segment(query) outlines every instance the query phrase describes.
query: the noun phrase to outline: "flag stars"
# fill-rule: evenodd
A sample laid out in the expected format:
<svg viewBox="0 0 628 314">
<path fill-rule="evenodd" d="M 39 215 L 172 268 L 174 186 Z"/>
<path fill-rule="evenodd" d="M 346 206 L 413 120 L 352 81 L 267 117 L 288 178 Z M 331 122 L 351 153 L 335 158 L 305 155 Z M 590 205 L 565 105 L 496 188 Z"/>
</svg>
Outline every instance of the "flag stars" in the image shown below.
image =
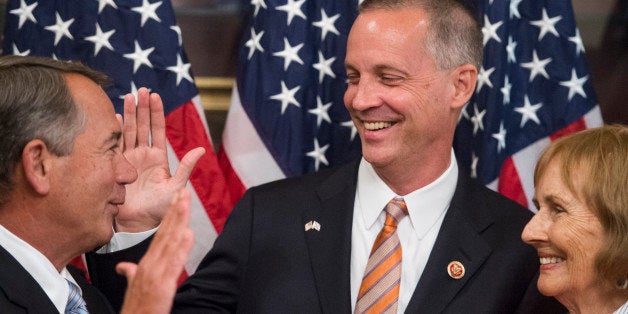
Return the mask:
<svg viewBox="0 0 628 314">
<path fill-rule="evenodd" d="M 282 79 L 281 84 L 281 93 L 271 96 L 270 99 L 278 100 L 282 102 L 281 109 L 281 114 L 283 115 L 287 107 L 291 104 L 297 107 L 300 107 L 300 103 L 295 99 L 295 95 L 298 90 L 299 92 L 300 86 L 296 86 L 296 87 L 292 89 L 288 89 L 284 81 Z"/>
<path fill-rule="evenodd" d="M 517 42 L 515 41 L 513 41 L 512 36 L 509 36 L 508 38 L 508 42 L 506 47 L 507 55 L 507 61 L 510 63 L 514 63 L 518 62 L 516 60 L 515 48 L 516 50 Z"/>
<path fill-rule="evenodd" d="M 476 177 L 477 179 L 477 166 L 479 159 L 476 155 L 475 152 L 472 152 L 472 159 L 471 168 L 471 172 L 470 176 L 475 179 Z"/>
<path fill-rule="evenodd" d="M 521 129 L 527 122 L 531 120 L 538 125 L 541 123 L 536 113 L 539 109 L 543 106 L 541 102 L 534 105 L 531 105 L 527 94 L 524 98 L 524 107 L 518 107 L 513 109 L 522 115 L 520 126 Z"/>
<path fill-rule="evenodd" d="M 506 137 L 507 133 L 503 126 L 503 120 L 500 124 L 500 128 L 498 132 L 499 133 L 493 133 L 491 136 L 497 140 L 497 147 L 498 153 L 500 153 L 502 149 L 506 149 Z"/>
<path fill-rule="evenodd" d="M 28 56 L 30 53 L 31 52 L 30 49 L 28 49 L 24 51 L 20 51 L 16 45 L 14 43 L 12 46 L 13 50 L 12 54 L 14 55 L 23 56 Z"/>
<path fill-rule="evenodd" d="M 177 35 L 178 43 L 180 47 L 182 44 L 182 36 L 180 27 L 177 25 L 173 25 L 175 26 L 170 26 L 170 29 L 174 31 Z"/>
<path fill-rule="evenodd" d="M 156 12 L 157 8 L 158 8 L 162 5 L 162 1 L 156 2 L 151 4 L 147 0 L 143 0 L 142 5 L 140 6 L 131 8 L 132 12 L 133 11 L 141 14 L 141 28 L 149 20 L 147 19 L 152 19 L 158 22 L 162 22 L 161 21 Z"/>
<path fill-rule="evenodd" d="M 340 14 L 337 14 L 331 17 L 328 17 L 326 13 L 322 8 L 321 10 L 321 19 L 322 20 L 311 23 L 315 26 L 320 28 L 322 32 L 322 36 L 321 39 L 324 40 L 328 32 L 335 33 L 333 34 L 339 35 L 339 32 L 334 25 L 336 20 L 340 17 Z"/>
<path fill-rule="evenodd" d="M 323 105 L 322 101 L 320 97 L 321 96 L 317 96 L 317 108 L 308 110 L 308 112 L 317 116 L 317 127 L 320 127 L 322 121 L 324 120 L 329 123 L 331 123 L 331 120 L 329 116 L 328 111 L 332 104 L 332 102 Z"/>
<path fill-rule="evenodd" d="M 473 125 L 473 135 L 475 136 L 478 130 L 484 131 L 483 121 L 483 118 L 486 112 L 486 109 L 481 111 L 478 111 L 477 104 L 474 104 L 474 114 L 470 119 Z"/>
<path fill-rule="evenodd" d="M 112 6 L 115 9 L 117 9 L 117 5 L 115 4 L 114 0 L 96 0 L 99 2 L 99 6 L 98 13 L 100 14 L 104 8 L 108 5 Z"/>
<path fill-rule="evenodd" d="M 249 48 L 248 58 L 246 59 L 250 60 L 255 52 L 256 51 L 264 52 L 264 50 L 260 43 L 260 41 L 265 31 L 261 31 L 258 35 L 252 27 L 251 29 L 251 36 L 249 40 L 245 43 L 245 46 Z"/>
<path fill-rule="evenodd" d="M 576 45 L 576 55 L 580 55 L 579 54 L 584 52 L 585 50 L 579 31 L 579 29 L 577 29 L 575 30 L 575 34 L 573 37 L 569 37 L 568 40 L 572 42 Z"/>
<path fill-rule="evenodd" d="M 352 120 L 350 120 L 340 123 L 341 126 L 346 127 L 351 129 L 351 134 L 350 139 L 352 142 L 357 134 L 357 129 L 355 126 L 355 125 Z"/>
<path fill-rule="evenodd" d="M 319 83 L 322 83 L 325 76 L 325 75 L 329 75 L 330 77 L 335 78 L 336 77 L 334 72 L 332 71 L 331 67 L 332 63 L 336 60 L 336 57 L 328 58 L 330 59 L 325 59 L 321 51 L 318 51 L 318 56 L 319 60 L 318 63 L 314 64 L 313 65 L 314 68 L 319 71 Z"/>
<path fill-rule="evenodd" d="M 135 49 L 134 53 L 124 54 L 124 57 L 133 60 L 134 63 L 133 72 L 135 74 L 140 66 L 143 64 L 149 67 L 153 67 L 151 62 L 149 61 L 148 56 L 152 53 L 155 48 L 153 47 L 145 49 L 145 50 L 141 48 L 137 40 L 135 42 Z"/>
<path fill-rule="evenodd" d="M 510 19 L 512 19 L 514 18 L 512 17 L 521 18 L 521 16 L 518 8 L 520 3 L 524 0 L 511 0 L 510 2 L 509 11 L 509 15 Z"/>
<path fill-rule="evenodd" d="M 503 104 L 506 105 L 510 103 L 510 97 L 512 85 L 509 81 L 508 75 L 505 75 L 504 84 L 504 85 L 500 90 L 503 95 Z"/>
<path fill-rule="evenodd" d="M 259 11 L 260 7 L 266 9 L 267 9 L 267 6 L 264 0 L 251 0 L 250 4 L 254 6 L 255 7 L 254 12 L 254 16 L 256 17 Z"/>
<path fill-rule="evenodd" d="M 467 111 L 468 108 L 470 104 L 470 102 L 467 102 L 463 107 L 460 114 L 458 118 L 458 123 L 463 118 L 467 120 L 469 120 L 469 115 Z"/>
<path fill-rule="evenodd" d="M 498 42 L 501 42 L 501 40 L 497 34 L 497 30 L 503 23 L 503 21 L 500 21 L 494 24 L 491 24 L 489 19 L 487 15 L 485 15 L 484 18 L 484 26 L 482 27 L 483 39 L 483 44 L 486 45 L 486 44 L 490 39 L 494 39 Z"/>
<path fill-rule="evenodd" d="M 287 70 L 292 61 L 294 61 L 302 65 L 305 63 L 302 60 L 298 55 L 299 50 L 305 45 L 302 43 L 296 46 L 292 47 L 285 36 L 284 38 L 284 50 L 275 53 L 272 55 L 284 58 L 284 70 Z"/>
<path fill-rule="evenodd" d="M 14 9 L 8 12 L 10 13 L 18 16 L 19 17 L 18 24 L 18 28 L 19 30 L 28 19 L 34 23 L 37 23 L 37 21 L 33 14 L 34 9 L 37 7 L 38 3 L 36 2 L 29 5 L 26 5 L 25 0 L 21 0 L 20 2 L 20 6 L 18 9 Z"/>
<path fill-rule="evenodd" d="M 305 2 L 307 0 L 298 0 L 296 1 L 292 0 L 288 0 L 286 4 L 281 6 L 276 6 L 276 10 L 284 11 L 288 14 L 287 21 L 287 25 L 289 26 L 295 16 L 299 16 L 305 20 L 307 19 L 303 12 L 302 13 L 301 7 Z"/>
<path fill-rule="evenodd" d="M 482 88 L 485 84 L 491 88 L 493 87 L 493 85 L 490 79 L 490 75 L 495 71 L 495 67 L 485 70 L 483 66 L 480 70 L 480 72 L 477 77 L 477 86 L 476 91 L 479 93 Z"/>
<path fill-rule="evenodd" d="M 102 47 L 105 47 L 112 51 L 114 51 L 113 47 L 109 41 L 109 39 L 116 31 L 113 29 L 107 32 L 103 33 L 99 25 L 100 24 L 96 24 L 96 33 L 91 36 L 85 37 L 85 40 L 92 42 L 95 46 L 94 53 L 94 57 L 98 54 Z"/>
<path fill-rule="evenodd" d="M 69 28 L 75 19 L 72 18 L 64 22 L 57 11 L 55 14 L 56 18 L 56 23 L 53 25 L 46 26 L 45 29 L 51 31 L 55 33 L 55 38 L 54 43 L 55 47 L 61 39 L 65 36 L 72 40 L 74 39 L 70 32 Z"/>
<path fill-rule="evenodd" d="M 315 163 L 315 171 L 319 170 L 320 163 L 327 165 L 329 164 L 325 156 L 326 151 L 329 147 L 329 144 L 325 145 L 326 146 L 320 147 L 320 146 L 317 139 L 314 139 L 314 150 L 307 153 L 306 155 L 309 157 L 313 158 Z"/>
<path fill-rule="evenodd" d="M 193 83 L 193 80 L 190 74 L 190 69 L 191 65 L 189 63 L 185 63 L 183 62 L 180 54 L 178 54 L 177 57 L 177 64 L 174 66 L 167 67 L 167 70 L 174 72 L 177 75 L 176 84 L 178 87 L 183 77 L 191 83 Z"/>
<path fill-rule="evenodd" d="M 521 65 L 522 67 L 527 68 L 531 71 L 530 74 L 529 82 L 532 82 L 537 75 L 540 74 L 548 80 L 549 76 L 545 68 L 552 60 L 552 58 L 549 58 L 541 60 L 538 57 L 536 50 L 533 50 L 533 58 L 531 62 L 523 63 Z"/>
<path fill-rule="evenodd" d="M 132 80 L 131 83 L 131 89 L 129 93 L 133 95 L 135 100 L 136 105 L 137 105 L 138 95 L 138 90 L 134 82 Z M 120 99 L 124 99 L 124 98 L 126 94 L 124 94 L 119 96 Z"/>
<path fill-rule="evenodd" d="M 540 28 L 540 31 L 538 39 L 540 42 L 548 32 L 558 37 L 559 35 L 554 25 L 563 18 L 559 15 L 551 18 L 548 17 L 547 12 L 545 8 L 543 8 L 542 13 L 542 19 L 540 20 L 530 22 L 531 24 Z"/>
<path fill-rule="evenodd" d="M 587 98 L 585 91 L 584 93 L 583 85 L 588 79 L 588 75 L 578 78 L 575 70 L 577 69 L 573 68 L 571 74 L 571 79 L 568 81 L 563 81 L 559 82 L 560 85 L 569 88 L 568 96 L 568 100 L 571 101 L 575 94 L 580 94 L 583 98 Z"/>
</svg>

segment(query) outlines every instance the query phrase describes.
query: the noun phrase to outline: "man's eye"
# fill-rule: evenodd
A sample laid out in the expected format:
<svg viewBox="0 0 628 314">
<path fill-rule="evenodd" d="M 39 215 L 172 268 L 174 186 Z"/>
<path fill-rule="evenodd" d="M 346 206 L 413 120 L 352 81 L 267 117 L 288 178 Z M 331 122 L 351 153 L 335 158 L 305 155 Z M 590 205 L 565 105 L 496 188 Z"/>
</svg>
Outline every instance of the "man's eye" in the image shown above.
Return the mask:
<svg viewBox="0 0 628 314">
<path fill-rule="evenodd" d="M 359 81 L 359 76 L 357 75 L 348 75 L 348 79 L 347 80 L 348 84 L 354 85 L 358 83 Z"/>
<path fill-rule="evenodd" d="M 402 79 L 401 77 L 397 76 L 382 76 L 381 79 L 385 84 L 392 84 L 400 82 Z"/>
</svg>

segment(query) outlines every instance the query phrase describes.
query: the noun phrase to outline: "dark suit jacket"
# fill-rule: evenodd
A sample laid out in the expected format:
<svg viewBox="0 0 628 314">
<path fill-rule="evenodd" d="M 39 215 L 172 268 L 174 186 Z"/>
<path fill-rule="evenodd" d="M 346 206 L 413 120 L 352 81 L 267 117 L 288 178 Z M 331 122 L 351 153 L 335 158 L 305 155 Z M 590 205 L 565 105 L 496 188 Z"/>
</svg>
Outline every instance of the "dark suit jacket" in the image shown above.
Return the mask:
<svg viewBox="0 0 628 314">
<path fill-rule="evenodd" d="M 6 314 L 21 313 L 43 313 L 47 314 L 59 312 L 44 291 L 29 273 L 20 265 L 16 259 L 0 246 L 0 313 Z M 81 271 L 69 265 L 68 269 L 77 283 L 81 288 L 84 299 L 91 314 L 107 313 L 113 313 L 113 310 L 105 297 L 93 286 L 87 282 Z"/>
<path fill-rule="evenodd" d="M 342 167 L 303 177 L 283 180 L 250 189 L 234 208 L 222 233 L 195 273 L 181 286 L 175 298 L 174 312 L 311 313 L 349 313 L 351 309 L 350 298 L 350 263 L 352 218 L 356 186 L 358 161 Z M 531 214 L 528 210 L 460 174 L 455 194 L 440 230 L 433 250 L 407 309 L 407 313 L 514 313 L 557 313 L 565 310 L 555 301 L 541 296 L 536 289 L 538 258 L 534 250 L 520 240 L 520 235 Z M 466 271 L 464 277 L 458 280 L 449 277 L 446 266 L 453 260 L 462 262 Z M 320 223 L 320 231 L 313 230 L 305 231 L 304 225 L 311 220 Z"/>
</svg>

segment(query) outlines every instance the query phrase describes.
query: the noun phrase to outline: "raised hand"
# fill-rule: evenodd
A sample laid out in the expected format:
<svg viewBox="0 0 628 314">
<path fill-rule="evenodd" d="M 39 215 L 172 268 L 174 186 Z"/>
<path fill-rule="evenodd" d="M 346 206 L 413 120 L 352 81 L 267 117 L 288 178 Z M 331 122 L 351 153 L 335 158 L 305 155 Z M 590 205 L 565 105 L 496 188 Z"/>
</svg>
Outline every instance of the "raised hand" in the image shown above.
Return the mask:
<svg viewBox="0 0 628 314">
<path fill-rule="evenodd" d="M 137 109 L 135 105 L 135 97 L 131 94 L 127 94 L 124 99 L 123 144 L 124 156 L 137 169 L 138 177 L 136 181 L 126 186 L 126 199 L 124 205 L 120 206 L 120 210 L 115 222 L 117 231 L 134 232 L 144 231 L 158 226 L 172 197 L 176 191 L 184 187 L 193 169 L 197 162 L 205 152 L 204 148 L 197 148 L 190 151 L 185 155 L 174 175 L 171 176 L 168 163 L 165 119 L 162 100 L 158 94 L 150 94 L 146 88 L 138 89 Z"/>
<path fill-rule="evenodd" d="M 190 214 L 190 192 L 184 188 L 175 193 L 173 200 L 157 232 L 146 253 L 137 265 L 132 263 L 125 262 L 117 264 L 116 271 L 120 274 L 126 276 L 128 285 L 121 313 L 169 313 L 177 287 L 177 281 L 187 259 L 193 243 L 193 231 L 189 228 Z"/>
</svg>

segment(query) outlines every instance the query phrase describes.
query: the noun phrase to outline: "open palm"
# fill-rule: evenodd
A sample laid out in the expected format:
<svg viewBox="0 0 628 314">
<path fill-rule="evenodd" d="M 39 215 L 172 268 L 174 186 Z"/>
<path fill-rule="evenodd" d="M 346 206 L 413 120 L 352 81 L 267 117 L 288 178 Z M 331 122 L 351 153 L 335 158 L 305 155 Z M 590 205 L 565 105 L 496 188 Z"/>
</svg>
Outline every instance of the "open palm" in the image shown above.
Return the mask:
<svg viewBox="0 0 628 314">
<path fill-rule="evenodd" d="M 132 232 L 144 231 L 158 226 L 166 211 L 176 191 L 184 187 L 196 163 L 204 153 L 204 148 L 197 148 L 188 152 L 182 160 L 174 175 L 171 175 L 168 162 L 163 104 L 158 94 L 150 94 L 146 88 L 140 88 L 138 92 L 136 109 L 134 96 L 130 94 L 125 97 L 124 101 L 123 144 L 124 154 L 126 158 L 135 168 L 138 174 L 137 180 L 130 184 L 126 185 L 126 199 L 124 204 L 119 207 L 119 213 L 116 218 L 116 225 L 117 231 Z"/>
</svg>

